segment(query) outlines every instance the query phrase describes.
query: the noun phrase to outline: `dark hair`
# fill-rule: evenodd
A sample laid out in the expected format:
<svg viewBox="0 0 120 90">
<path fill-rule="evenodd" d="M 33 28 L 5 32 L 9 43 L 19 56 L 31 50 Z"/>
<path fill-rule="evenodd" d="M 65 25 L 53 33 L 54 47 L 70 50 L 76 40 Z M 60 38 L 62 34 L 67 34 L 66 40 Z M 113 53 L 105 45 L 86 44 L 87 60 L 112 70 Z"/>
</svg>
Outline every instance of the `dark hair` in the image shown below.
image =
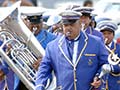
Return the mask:
<svg viewBox="0 0 120 90">
<path fill-rule="evenodd" d="M 94 23 L 94 27 L 92 28 L 96 28 L 97 24 L 97 22 L 95 21 L 91 21 L 89 25 L 92 26 L 92 23 Z"/>
<path fill-rule="evenodd" d="M 90 0 L 86 0 L 83 5 L 83 6 L 87 6 L 89 4 L 93 5 L 93 2 Z"/>
</svg>

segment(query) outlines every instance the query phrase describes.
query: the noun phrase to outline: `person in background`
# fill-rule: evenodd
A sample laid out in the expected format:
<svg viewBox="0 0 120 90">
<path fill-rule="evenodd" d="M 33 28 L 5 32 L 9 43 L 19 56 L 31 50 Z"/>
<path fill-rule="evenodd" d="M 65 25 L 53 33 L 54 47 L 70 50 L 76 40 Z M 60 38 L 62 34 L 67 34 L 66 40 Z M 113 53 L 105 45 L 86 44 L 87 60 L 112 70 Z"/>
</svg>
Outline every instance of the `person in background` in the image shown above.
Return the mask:
<svg viewBox="0 0 120 90">
<path fill-rule="evenodd" d="M 4 59 L 3 61 L 1 55 L 0 58 L 0 90 L 4 90 L 4 89 L 8 88 L 11 90 L 14 88 L 10 88 L 12 89 L 9 88 L 9 86 L 5 85 L 5 75 L 7 75 L 9 71 L 9 70 L 5 62 L 4 63 Z M 3 43 L 2 40 L 0 40 L 0 47 Z M 11 85 L 12 85 L 12 84 L 11 83 Z"/>
<path fill-rule="evenodd" d="M 3 68 L 5 65 L 6 69 L 7 67 L 8 73 L 1 74 L 4 76 L 1 76 L 5 78 L 2 78 L 1 82 L 0 80 L 0 85 L 1 87 L 0 88 L 5 88 L 0 90 L 2 90 L 6 89 L 11 90 L 18 90 L 19 82 L 19 78 L 18 77 L 8 65 L 4 60 L 3 63 L 1 65 Z M 4 3 L 8 1 L 9 2 L 5 7 L 8 6 L 10 6 L 16 2 L 15 0 L 11 0 L 10 3 L 9 0 L 5 0 L 3 3 L 4 6 Z M 3 70 L 2 72 L 4 72 Z"/>
<path fill-rule="evenodd" d="M 5 89 L 14 90 L 22 90 L 20 89 L 19 88 L 19 82 L 20 82 L 19 78 L 7 64 L 5 61 L 5 65 L 8 69 L 9 67 L 8 72 L 9 73 L 5 73 L 3 74 L 5 78 L 4 77 L 2 81 L 0 81 L 0 84 L 3 84 L 1 85 L 0 86 L 2 86 L 4 87 L 5 84 Z M 3 4 L 2 5 L 3 7 L 7 7 L 11 6 L 17 2 L 18 1 L 20 0 L 4 0 Z M 25 0 L 23 0 L 21 4 L 21 5 L 32 6 L 32 3 L 29 2 Z M 4 67 L 4 62 L 3 65 Z M 1 88 L 1 90 L 2 90 L 2 89 Z"/>
<path fill-rule="evenodd" d="M 101 82 L 101 80 L 97 80 L 97 76 L 98 76 L 101 70 L 101 66 L 107 62 L 108 53 L 102 41 L 97 37 L 95 37 L 86 33 L 82 31 L 81 30 L 81 25 L 79 21 L 81 15 L 82 14 L 72 10 L 66 10 L 60 13 L 60 14 L 62 17 L 62 23 L 64 35 L 61 36 L 57 38 L 53 41 L 48 44 L 46 49 L 46 53 L 41 62 L 41 64 L 39 67 L 36 77 L 36 90 L 45 90 L 46 83 L 49 76 L 50 75 L 51 75 L 52 70 L 54 70 L 56 78 L 57 78 L 56 85 L 57 85 L 56 90 L 89 90 L 90 86 L 92 85 L 96 88 L 98 88 L 100 86 Z M 93 43 L 94 41 L 94 45 Z"/>
<path fill-rule="evenodd" d="M 58 15 L 51 15 L 48 19 L 46 24 L 51 28 L 48 28 L 48 32 L 50 32 L 54 34 L 55 35 L 60 35 L 64 32 L 62 30 L 61 21 L 62 17 Z"/>
<path fill-rule="evenodd" d="M 117 43 L 120 44 L 120 38 L 117 38 Z"/>
<path fill-rule="evenodd" d="M 4 0 L 0 0 L 0 6 L 1 8 L 3 1 L 4 3 Z"/>
<path fill-rule="evenodd" d="M 28 0 L 32 2 L 34 6 L 37 6 L 37 1 L 39 0 Z"/>
<path fill-rule="evenodd" d="M 56 36 L 49 32 L 47 32 L 47 30 L 42 29 L 43 23 L 42 13 L 38 15 L 37 14 L 31 15 L 27 15 L 27 17 L 26 24 L 28 28 L 29 28 L 32 33 L 33 31 L 33 33 L 37 39 L 44 49 L 45 49 L 48 43 L 56 38 Z"/>
<path fill-rule="evenodd" d="M 96 28 L 97 23 L 95 19 L 95 17 L 98 15 L 93 15 L 95 16 L 92 16 L 91 20 L 90 25 L 92 28 Z"/>
<path fill-rule="evenodd" d="M 28 13 L 24 15 L 26 15 L 26 18 L 23 19 L 26 25 L 29 29 L 35 36 L 38 41 L 42 46 L 45 50 L 47 45 L 47 44 L 56 38 L 56 36 L 46 30 L 42 28 L 43 26 L 43 12 L 38 13 L 40 14 L 36 13 L 32 13 L 32 15 Z M 38 68 L 42 59 L 42 57 L 39 57 L 37 61 L 35 62 L 34 62 L 33 66 L 37 71 L 38 69 Z M 50 83 L 52 80 L 52 76 L 50 76 Z M 21 87 L 23 87 L 23 84 L 21 84 Z M 19 89 L 22 90 L 24 89 Z"/>
<path fill-rule="evenodd" d="M 27 17 L 25 22 L 27 26 L 30 30 L 32 33 L 33 31 L 33 33 L 37 39 L 44 49 L 46 49 L 47 44 L 56 38 L 56 36 L 44 29 L 42 29 L 43 23 L 42 13 L 38 14 L 40 15 L 35 14 L 33 15 L 27 14 Z"/>
<path fill-rule="evenodd" d="M 2 57 L 1 55 L 0 58 L 0 90 L 19 90 L 17 89 L 19 81 L 16 81 L 19 79 L 15 79 L 16 77 L 16 75 L 14 73 L 5 61 Z M 3 50 L 7 53 L 5 54 L 10 54 L 8 52 L 10 48 L 9 45 L 7 47 L 6 44 L 3 48 Z M 3 43 L 3 41 L 1 38 L 0 41 L 0 47 Z"/>
<path fill-rule="evenodd" d="M 20 1 L 18 0 L 6 0 L 2 3 L 2 7 L 5 7 L 13 5 L 15 2 Z M 21 6 L 33 6 L 33 3 L 28 0 L 21 0 Z"/>
<path fill-rule="evenodd" d="M 97 26 L 99 30 L 103 33 L 105 41 L 106 46 L 108 46 L 111 50 L 113 53 L 118 55 L 119 58 L 120 56 L 120 45 L 116 43 L 113 39 L 115 35 L 115 29 L 116 31 L 118 27 L 117 26 L 112 20 L 103 20 L 99 22 Z M 116 65 L 109 65 L 109 64 L 106 66 L 110 68 L 109 72 L 111 73 L 109 73 L 105 76 L 103 80 L 104 80 L 104 84 L 102 88 L 105 88 L 105 90 L 119 90 L 120 88 L 120 62 Z M 112 59 L 112 56 L 110 52 L 111 58 L 109 59 Z"/>
<path fill-rule="evenodd" d="M 84 1 L 83 6 L 86 7 L 93 7 L 93 1 L 89 0 L 85 0 L 87 1 Z"/>
<path fill-rule="evenodd" d="M 83 7 L 93 7 L 94 5 L 93 6 L 93 1 L 89 0 L 87 0 L 83 3 Z M 91 20 L 90 25 L 91 26 L 94 28 L 95 28 L 97 23 L 96 24 L 95 17 L 97 15 L 93 15 L 95 16 L 92 16 Z"/>
<path fill-rule="evenodd" d="M 8 72 L 9 71 L 7 67 L 4 65 L 3 64 L 1 60 L 0 62 L 0 90 L 4 90 L 6 87 L 4 82 L 6 82 L 4 80 L 5 76 Z"/>
<path fill-rule="evenodd" d="M 92 12 L 94 9 L 91 7 L 77 7 L 79 8 L 75 8 L 72 10 L 79 12 L 83 13 L 82 14 L 82 16 L 80 18 L 80 22 L 82 25 L 83 32 L 84 31 L 87 33 L 98 37 L 101 38 L 102 41 L 104 41 L 102 33 L 94 29 L 94 27 L 90 25 L 93 17 L 94 17 L 94 13 L 93 15 Z"/>
</svg>

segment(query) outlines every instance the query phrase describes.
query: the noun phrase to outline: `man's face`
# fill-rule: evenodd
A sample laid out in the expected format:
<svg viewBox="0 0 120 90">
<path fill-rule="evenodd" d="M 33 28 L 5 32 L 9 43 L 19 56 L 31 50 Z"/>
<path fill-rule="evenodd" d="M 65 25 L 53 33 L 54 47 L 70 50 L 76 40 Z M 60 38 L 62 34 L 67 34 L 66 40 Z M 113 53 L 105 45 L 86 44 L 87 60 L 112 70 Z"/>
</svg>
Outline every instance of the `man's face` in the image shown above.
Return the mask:
<svg viewBox="0 0 120 90">
<path fill-rule="evenodd" d="M 67 37 L 69 38 L 67 39 L 71 39 L 69 40 L 74 39 L 79 35 L 81 27 L 79 20 L 78 19 L 75 23 L 71 24 L 63 24 L 63 31 L 66 36 Z"/>
<path fill-rule="evenodd" d="M 80 23 L 85 25 L 84 28 L 85 29 L 88 27 L 91 21 L 90 17 L 88 16 L 82 15 L 80 18 Z"/>
<path fill-rule="evenodd" d="M 42 28 L 42 22 L 37 24 L 35 24 L 31 22 L 29 22 L 28 20 L 27 25 L 31 32 L 34 32 L 34 35 L 37 35 L 40 31 Z"/>
<path fill-rule="evenodd" d="M 102 32 L 104 36 L 104 40 L 105 39 L 107 38 L 106 45 L 110 44 L 112 41 L 114 37 L 114 35 L 112 31 L 108 31 L 107 29 L 103 31 Z"/>
</svg>

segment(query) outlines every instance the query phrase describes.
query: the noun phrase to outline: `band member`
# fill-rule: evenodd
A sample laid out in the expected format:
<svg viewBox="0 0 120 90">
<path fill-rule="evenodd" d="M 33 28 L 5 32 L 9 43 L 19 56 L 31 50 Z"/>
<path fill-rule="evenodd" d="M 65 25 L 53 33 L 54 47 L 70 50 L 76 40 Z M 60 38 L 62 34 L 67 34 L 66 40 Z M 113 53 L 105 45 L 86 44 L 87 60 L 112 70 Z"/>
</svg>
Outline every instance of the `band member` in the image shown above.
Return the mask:
<svg viewBox="0 0 120 90">
<path fill-rule="evenodd" d="M 47 30 L 42 29 L 43 23 L 42 13 L 41 12 L 38 16 L 37 14 L 31 15 L 27 15 L 27 19 L 26 24 L 31 31 L 32 32 L 33 32 L 37 39 L 44 49 L 45 49 L 48 43 L 56 38 L 56 36 L 55 36 L 51 33 L 47 32 Z"/>
<path fill-rule="evenodd" d="M 89 0 L 85 0 L 83 4 L 83 6 L 88 7 L 93 7 L 94 5 L 93 1 Z"/>
<path fill-rule="evenodd" d="M 46 49 L 47 44 L 56 38 L 56 36 L 49 32 L 48 33 L 46 29 L 45 31 L 42 27 L 43 27 L 43 17 L 42 16 L 43 12 L 38 13 L 40 14 L 36 13 L 32 13 L 32 15 L 28 13 L 29 14 L 24 14 L 28 17 L 24 19 L 24 21 L 27 26 L 30 30 L 32 33 L 33 31 L 33 33 L 37 39 L 44 49 Z M 33 66 L 37 71 L 38 69 L 38 67 L 40 64 L 42 57 L 38 57 L 38 59 L 33 65 Z M 22 87 L 24 86 L 20 84 L 20 85 L 20 89 L 23 90 L 23 88 L 21 88 Z M 50 80 L 52 80 L 52 76 L 50 76 Z"/>
<path fill-rule="evenodd" d="M 0 60 L 0 80 L 1 78 L 0 83 L 0 90 L 20 90 L 18 89 L 19 83 L 19 78 L 18 77 L 9 66 L 4 60 Z M 4 6 L 12 6 L 11 8 L 14 7 L 15 4 L 17 3 L 16 0 L 3 0 L 6 2 L 2 4 L 4 5 L 2 6 L 6 5 Z M 8 46 L 4 49 L 7 55 L 10 56 L 10 53 L 5 50 L 9 50 L 7 49 L 11 47 L 8 47 L 11 45 Z M 0 47 L 1 46 L 3 42 L 2 43 L 3 39 L 2 41 L 0 36 L 0 41 L 1 39 L 0 43 Z M 9 39 L 8 38 L 9 36 L 9 34 L 7 38 L 5 37 L 3 38 Z M 1 57 L 3 58 L 2 55 Z M 13 6 L 11 5 L 13 4 Z M 15 9 L 17 8 L 13 8 Z"/>
<path fill-rule="evenodd" d="M 80 21 L 84 28 L 83 29 L 86 33 L 99 37 L 103 40 L 103 37 L 102 33 L 96 30 L 95 30 L 93 26 L 91 26 L 91 23 L 94 16 L 95 18 L 95 14 L 92 14 L 92 11 L 95 10 L 91 7 L 80 7 L 72 9 L 78 12 L 81 12 L 82 14 L 81 18 L 80 16 Z"/>
<path fill-rule="evenodd" d="M 52 71 L 53 70 L 54 70 L 56 78 L 57 87 L 55 88 L 58 90 L 88 90 L 92 84 L 94 86 L 97 88 L 100 86 L 101 80 L 95 80 L 98 78 L 94 78 L 100 73 L 101 67 L 103 64 L 107 63 L 108 52 L 107 51 L 104 44 L 103 43 L 100 39 L 100 38 L 84 33 L 86 32 L 81 31 L 81 26 L 79 21 L 81 14 L 77 12 L 71 10 L 67 10 L 60 13 L 60 14 L 62 17 L 62 23 L 64 35 L 55 39 L 55 40 L 49 43 L 46 49 L 46 53 L 41 62 L 41 66 L 40 64 L 36 77 L 37 76 L 35 83 L 36 83 L 36 90 L 45 90 L 46 83 L 48 78 Z M 93 43 L 94 41 L 94 45 Z"/>
<path fill-rule="evenodd" d="M 4 90 L 5 88 L 5 82 L 4 84 L 5 81 L 4 80 L 5 76 L 8 72 L 9 71 L 7 67 L 0 62 L 0 90 Z"/>
<path fill-rule="evenodd" d="M 20 0 L 4 0 L 4 2 L 2 4 L 3 8 L 4 7 L 10 6 Z M 21 6 L 33 6 L 33 3 L 31 1 L 27 0 L 21 0 Z"/>
<path fill-rule="evenodd" d="M 112 20 L 104 20 L 100 22 L 99 22 L 97 26 L 103 34 L 104 35 L 104 39 L 108 40 L 104 43 L 111 49 L 111 50 L 113 53 L 118 55 L 119 58 L 120 56 L 120 45 L 118 44 L 113 40 L 115 35 L 115 29 L 116 31 L 118 27 L 117 26 Z M 110 65 L 112 66 L 108 65 L 107 66 L 111 68 L 110 73 L 106 75 L 106 82 L 108 83 L 105 83 L 107 87 L 106 86 L 107 89 L 105 90 L 119 90 L 120 88 L 120 63 L 116 64 L 118 65 Z"/>
<path fill-rule="evenodd" d="M 17 90 L 18 85 L 19 81 L 17 83 L 16 80 L 19 80 L 14 78 L 17 77 L 14 73 L 9 67 L 7 63 L 3 60 L 2 61 L 2 57 L 1 56 L 0 65 L 0 90 Z M 2 49 L 7 53 L 8 46 L 7 48 L 6 46 Z M 0 46 L 4 43 L 2 42 L 4 41 L 0 40 Z"/>
<path fill-rule="evenodd" d="M 42 13 L 43 15 L 42 11 L 40 14 L 35 14 L 37 13 L 30 15 L 32 14 L 27 14 L 27 18 L 26 22 L 25 22 L 28 27 L 29 28 L 32 33 L 33 31 L 33 33 L 37 39 L 44 49 L 45 49 L 48 43 L 56 38 L 56 36 L 49 32 L 47 32 L 47 30 L 42 29 L 43 23 Z M 33 66 L 37 69 L 39 64 L 39 61 L 41 61 L 41 56 L 40 58 L 37 63 L 36 61 Z"/>
<path fill-rule="evenodd" d="M 6 65 L 5 64 L 5 63 L 1 58 L 0 63 L 0 90 L 4 90 L 5 88 L 5 82 L 4 84 L 5 80 L 4 81 L 5 77 L 5 76 L 8 72 L 9 71 Z M 3 42 L 0 40 L 0 46 L 1 46 Z"/>
<path fill-rule="evenodd" d="M 62 17 L 58 15 L 51 15 L 48 19 L 46 23 L 49 27 L 48 30 L 48 32 L 51 32 L 55 35 L 60 35 L 64 32 L 62 30 L 61 21 Z"/>
</svg>

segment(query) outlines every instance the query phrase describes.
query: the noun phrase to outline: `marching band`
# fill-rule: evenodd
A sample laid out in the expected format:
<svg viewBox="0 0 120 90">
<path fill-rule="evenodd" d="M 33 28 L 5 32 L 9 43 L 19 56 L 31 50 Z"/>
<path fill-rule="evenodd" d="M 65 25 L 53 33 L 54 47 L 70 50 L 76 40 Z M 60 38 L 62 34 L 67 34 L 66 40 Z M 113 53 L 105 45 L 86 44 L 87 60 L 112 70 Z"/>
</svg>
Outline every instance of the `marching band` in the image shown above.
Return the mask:
<svg viewBox="0 0 120 90">
<path fill-rule="evenodd" d="M 21 1 L 19 1 L 8 7 L 0 8 L 0 13 L 2 13 L 0 16 L 0 90 L 120 90 L 120 44 L 114 40 L 115 32 L 119 28 L 116 22 L 111 18 L 99 18 L 98 22 L 94 19 L 97 15 L 93 13 L 94 9 L 88 5 L 82 7 L 76 4 L 70 5 L 61 10 L 54 15 L 49 16 L 45 17 L 44 14 L 48 10 L 42 8 L 38 11 L 35 7 L 24 7 L 21 10 Z M 8 9 L 9 11 L 6 13 L 3 11 Z M 45 22 L 46 18 L 49 22 Z"/>
</svg>

